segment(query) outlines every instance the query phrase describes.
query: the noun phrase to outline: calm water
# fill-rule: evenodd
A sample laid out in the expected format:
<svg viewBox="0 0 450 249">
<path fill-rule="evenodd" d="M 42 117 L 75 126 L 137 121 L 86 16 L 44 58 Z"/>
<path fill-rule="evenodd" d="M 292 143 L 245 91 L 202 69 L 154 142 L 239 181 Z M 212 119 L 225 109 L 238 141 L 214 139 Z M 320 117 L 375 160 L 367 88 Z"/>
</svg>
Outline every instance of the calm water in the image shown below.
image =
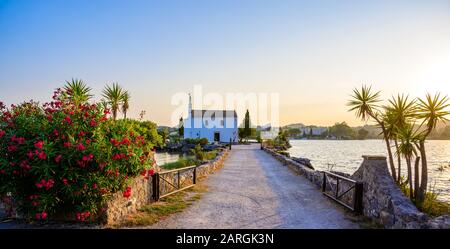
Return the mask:
<svg viewBox="0 0 450 249">
<path fill-rule="evenodd" d="M 311 160 L 312 165 L 318 170 L 328 170 L 330 164 L 333 165 L 333 170 L 352 174 L 360 165 L 362 161 L 362 155 L 387 155 L 385 145 L 382 140 L 290 140 L 292 146 L 289 150 L 290 156 L 301 157 L 305 157 Z M 435 186 L 435 190 L 439 193 L 438 199 L 450 201 L 450 141 L 446 140 L 439 141 L 435 140 L 433 141 L 427 141 L 426 147 L 427 151 L 427 156 L 429 168 L 429 182 L 430 186 Z M 402 162 L 402 174 L 406 174 L 406 163 Z M 444 165 L 444 170 L 438 170 Z"/>
<path fill-rule="evenodd" d="M 155 152 L 155 157 L 157 165 L 164 165 L 162 164 L 173 162 L 178 160 L 179 159 L 181 155 L 176 153 L 161 152 L 157 152 L 156 154 Z"/>
</svg>

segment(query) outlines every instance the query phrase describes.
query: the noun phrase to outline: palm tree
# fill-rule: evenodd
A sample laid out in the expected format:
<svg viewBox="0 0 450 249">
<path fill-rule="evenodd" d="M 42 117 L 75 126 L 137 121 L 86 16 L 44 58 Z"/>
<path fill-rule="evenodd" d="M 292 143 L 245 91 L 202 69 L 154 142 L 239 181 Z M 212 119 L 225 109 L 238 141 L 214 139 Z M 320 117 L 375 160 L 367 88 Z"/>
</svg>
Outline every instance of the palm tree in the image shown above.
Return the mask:
<svg viewBox="0 0 450 249">
<path fill-rule="evenodd" d="M 380 113 L 378 104 L 381 100 L 380 99 L 380 92 L 372 93 L 371 88 L 372 87 L 362 86 L 361 90 L 355 88 L 353 91 L 352 99 L 346 104 L 352 108 L 348 111 L 356 111 L 356 116 L 360 118 L 364 121 L 366 121 L 371 118 L 375 120 L 381 128 L 382 132 L 386 145 L 388 153 L 391 172 L 394 180 L 396 179 L 396 172 L 391 149 L 389 137 L 385 125 L 386 125 Z"/>
<path fill-rule="evenodd" d="M 117 117 L 117 113 L 121 104 L 124 90 L 117 84 L 119 83 L 113 83 L 111 88 L 108 84 L 103 91 L 103 97 L 107 100 L 109 105 L 110 105 L 114 121 Z"/>
<path fill-rule="evenodd" d="M 408 101 L 408 96 L 400 95 L 396 96 L 389 100 L 389 105 L 384 107 L 385 111 L 383 117 L 384 121 L 386 124 L 386 131 L 388 135 L 390 140 L 393 140 L 398 156 L 399 154 L 399 147 L 397 135 L 397 129 L 402 128 L 410 122 L 412 121 L 416 114 L 415 100 Z M 397 182 L 400 182 L 401 178 L 401 157 L 397 156 L 398 161 L 397 176 Z"/>
<path fill-rule="evenodd" d="M 398 148 L 399 157 L 402 156 L 405 158 L 407 166 L 407 181 L 409 185 L 409 194 L 411 199 L 414 199 L 416 194 L 419 189 L 419 159 L 418 161 L 416 146 L 420 139 L 420 133 L 419 135 L 415 129 L 414 131 L 414 124 L 407 123 L 400 127 L 396 127 L 397 136 L 400 141 Z M 412 175 L 412 167 L 411 163 L 414 156 L 417 157 L 415 165 L 415 170 L 414 172 L 415 178 L 413 182 Z M 412 190 L 414 185 L 414 191 Z"/>
<path fill-rule="evenodd" d="M 124 119 L 126 119 L 126 115 L 129 108 L 129 100 L 131 96 L 130 95 L 128 91 L 125 91 L 122 95 L 122 111 L 124 115 Z"/>
<path fill-rule="evenodd" d="M 94 95 L 90 94 L 90 93 L 92 89 L 85 84 L 82 80 L 74 79 L 70 80 L 72 81 L 66 81 L 66 83 L 64 87 L 64 89 L 66 92 L 69 99 L 77 106 L 88 101 Z"/>
<path fill-rule="evenodd" d="M 422 168 L 421 183 L 419 191 L 417 194 L 417 200 L 419 204 L 423 202 L 427 188 L 428 178 L 428 171 L 426 154 L 425 147 L 425 140 L 428 135 L 436 128 L 438 121 L 449 121 L 446 117 L 450 112 L 445 110 L 450 106 L 450 104 L 447 104 L 449 98 L 446 96 L 441 97 L 440 93 L 436 93 L 433 98 L 430 94 L 426 94 L 426 99 L 419 99 L 417 107 L 417 118 L 423 120 L 422 124 L 426 124 L 426 128 L 423 133 L 422 139 L 420 139 L 418 148 L 420 152 L 421 158 Z"/>
</svg>

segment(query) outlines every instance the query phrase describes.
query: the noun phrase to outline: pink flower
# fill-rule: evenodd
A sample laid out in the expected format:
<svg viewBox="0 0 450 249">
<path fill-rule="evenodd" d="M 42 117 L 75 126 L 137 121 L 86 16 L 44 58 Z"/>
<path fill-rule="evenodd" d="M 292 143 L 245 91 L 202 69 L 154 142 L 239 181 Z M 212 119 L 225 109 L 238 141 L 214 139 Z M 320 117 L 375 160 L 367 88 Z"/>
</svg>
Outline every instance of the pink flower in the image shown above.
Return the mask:
<svg viewBox="0 0 450 249">
<path fill-rule="evenodd" d="M 62 156 L 63 155 L 58 155 L 58 156 L 54 158 L 56 159 L 54 159 L 56 163 L 60 163 Z"/>
<path fill-rule="evenodd" d="M 34 146 L 38 149 L 42 149 L 44 144 L 44 142 L 43 141 L 39 141 L 35 143 Z"/>
<path fill-rule="evenodd" d="M 47 217 L 47 213 L 46 212 L 42 212 L 41 215 L 41 219 L 45 220 Z"/>
<path fill-rule="evenodd" d="M 81 143 L 79 143 L 76 148 L 78 151 L 83 151 L 87 148 Z"/>
<path fill-rule="evenodd" d="M 13 145 L 8 145 L 7 148 L 8 153 L 9 152 L 13 152 L 17 151 L 17 146 Z"/>
<path fill-rule="evenodd" d="M 43 151 L 38 154 L 38 158 L 42 160 L 45 160 L 47 156 L 45 152 Z"/>
</svg>

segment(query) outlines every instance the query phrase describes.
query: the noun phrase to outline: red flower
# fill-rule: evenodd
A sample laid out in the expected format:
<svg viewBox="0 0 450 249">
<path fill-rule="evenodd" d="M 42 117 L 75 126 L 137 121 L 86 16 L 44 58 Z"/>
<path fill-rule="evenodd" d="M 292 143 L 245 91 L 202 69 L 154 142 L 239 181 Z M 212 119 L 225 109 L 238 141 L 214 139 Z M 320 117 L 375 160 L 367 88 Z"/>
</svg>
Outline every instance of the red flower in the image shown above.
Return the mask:
<svg viewBox="0 0 450 249">
<path fill-rule="evenodd" d="M 107 107 L 104 111 L 105 116 L 106 115 L 110 113 L 110 111 Z"/>
<path fill-rule="evenodd" d="M 5 131 L 1 130 L 0 131 L 0 138 L 4 136 L 6 133 Z"/>
<path fill-rule="evenodd" d="M 41 219 L 45 220 L 47 217 L 47 213 L 46 212 L 42 212 L 41 215 Z"/>
<path fill-rule="evenodd" d="M 64 179 L 62 179 L 63 184 L 67 186 L 68 185 L 68 181 L 65 177 Z"/>
<path fill-rule="evenodd" d="M 97 189 L 97 184 L 95 182 L 93 185 L 93 189 Z"/>
<path fill-rule="evenodd" d="M 39 220 L 41 219 L 41 213 L 36 213 L 36 219 Z"/>
<path fill-rule="evenodd" d="M 39 205 L 39 203 L 35 201 L 33 201 L 32 204 L 32 206 L 36 206 L 35 207 Z"/>
<path fill-rule="evenodd" d="M 44 144 L 44 142 L 43 141 L 39 141 L 35 143 L 34 146 L 38 149 L 42 149 Z"/>
<path fill-rule="evenodd" d="M 64 142 L 64 147 L 66 148 L 70 148 L 71 147 L 71 143 L 69 142 Z"/>
<path fill-rule="evenodd" d="M 78 135 L 80 137 L 84 137 L 86 135 L 85 132 L 81 131 Z"/>
<path fill-rule="evenodd" d="M 59 134 L 59 133 L 55 128 L 53 131 L 53 134 L 56 138 Z"/>
<path fill-rule="evenodd" d="M 120 144 L 119 141 L 118 141 L 115 139 L 110 139 L 111 144 L 114 146 L 118 146 Z"/>
<path fill-rule="evenodd" d="M 148 174 L 151 176 L 153 176 L 155 172 L 154 173 L 154 169 L 150 169 L 149 171 L 148 169 Z"/>
<path fill-rule="evenodd" d="M 78 151 L 83 151 L 87 148 L 81 143 L 79 143 L 76 148 Z"/>
<path fill-rule="evenodd" d="M 91 140 L 88 139 L 85 141 L 87 145 L 91 144 Z"/>
<path fill-rule="evenodd" d="M 97 123 L 93 118 L 90 123 L 91 126 L 93 127 L 97 125 Z"/>
<path fill-rule="evenodd" d="M 131 142 L 128 138 L 124 138 L 121 142 L 121 144 L 128 145 L 132 144 L 131 143 Z"/>
<path fill-rule="evenodd" d="M 56 163 L 59 163 L 61 161 L 62 155 L 58 155 L 58 156 L 54 158 L 56 159 L 54 159 Z"/>
<path fill-rule="evenodd" d="M 131 187 L 127 187 L 125 191 L 124 190 L 123 195 L 125 198 L 129 198 L 131 195 Z"/>
<path fill-rule="evenodd" d="M 71 118 L 69 117 L 71 116 L 66 116 L 65 119 L 64 119 L 67 124 L 71 124 L 72 122 Z"/>
</svg>

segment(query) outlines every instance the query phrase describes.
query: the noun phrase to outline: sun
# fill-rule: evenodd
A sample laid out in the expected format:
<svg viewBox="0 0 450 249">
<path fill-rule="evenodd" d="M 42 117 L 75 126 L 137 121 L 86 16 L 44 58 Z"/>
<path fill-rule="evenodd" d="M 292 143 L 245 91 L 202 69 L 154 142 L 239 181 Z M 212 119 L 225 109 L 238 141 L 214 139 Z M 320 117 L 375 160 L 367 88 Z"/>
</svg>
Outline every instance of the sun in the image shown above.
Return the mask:
<svg viewBox="0 0 450 249">
<path fill-rule="evenodd" d="M 439 92 L 445 95 L 450 95 L 450 55 L 445 58 L 431 63 L 427 66 L 423 72 L 422 76 L 419 81 L 416 88 L 419 94 L 432 93 Z"/>
</svg>

